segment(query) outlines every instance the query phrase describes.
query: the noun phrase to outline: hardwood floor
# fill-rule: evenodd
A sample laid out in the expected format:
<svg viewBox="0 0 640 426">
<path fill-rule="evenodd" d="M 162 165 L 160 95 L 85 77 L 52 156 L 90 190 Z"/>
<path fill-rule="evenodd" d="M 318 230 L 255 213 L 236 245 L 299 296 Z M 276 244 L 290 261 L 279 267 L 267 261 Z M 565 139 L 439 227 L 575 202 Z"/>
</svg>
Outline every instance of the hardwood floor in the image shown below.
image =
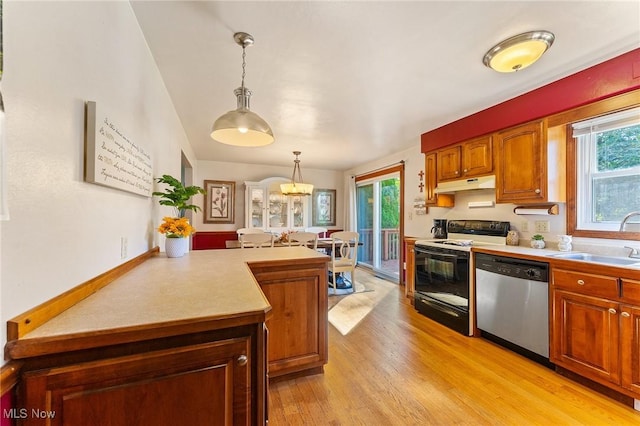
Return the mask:
<svg viewBox="0 0 640 426">
<path fill-rule="evenodd" d="M 640 412 L 591 390 L 525 358 L 483 339 L 466 337 L 436 323 L 417 313 L 403 294 L 403 286 L 390 292 L 348 335 L 342 335 L 329 324 L 329 361 L 323 374 L 277 382 L 270 385 L 269 425 L 568 425 L 640 425 Z M 371 287 L 379 279 L 360 269 L 357 277 Z"/>
</svg>

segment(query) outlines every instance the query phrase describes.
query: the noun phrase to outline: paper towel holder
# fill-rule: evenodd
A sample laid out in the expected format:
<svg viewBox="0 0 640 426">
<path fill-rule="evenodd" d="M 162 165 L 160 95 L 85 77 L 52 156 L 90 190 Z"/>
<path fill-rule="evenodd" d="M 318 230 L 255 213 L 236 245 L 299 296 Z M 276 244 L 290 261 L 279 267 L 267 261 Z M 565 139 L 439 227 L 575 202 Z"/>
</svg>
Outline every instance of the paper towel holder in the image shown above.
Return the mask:
<svg viewBox="0 0 640 426">
<path fill-rule="evenodd" d="M 518 206 L 513 209 L 514 213 L 520 215 L 556 215 L 560 212 L 557 204 L 541 204 L 539 205 L 528 205 Z"/>
</svg>

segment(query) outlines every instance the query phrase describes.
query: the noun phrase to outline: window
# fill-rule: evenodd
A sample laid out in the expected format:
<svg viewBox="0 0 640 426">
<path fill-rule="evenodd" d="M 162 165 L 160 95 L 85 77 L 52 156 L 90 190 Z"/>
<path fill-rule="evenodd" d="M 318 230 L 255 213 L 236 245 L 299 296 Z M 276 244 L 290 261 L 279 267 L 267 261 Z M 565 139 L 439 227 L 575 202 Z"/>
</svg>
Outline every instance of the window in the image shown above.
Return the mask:
<svg viewBox="0 0 640 426">
<path fill-rule="evenodd" d="M 573 136 L 576 140 L 576 230 L 599 231 L 618 231 L 621 221 L 627 213 L 640 210 L 640 108 L 633 109 L 583 121 L 573 124 Z M 628 222 L 627 230 L 637 232 L 640 228 L 640 217 L 636 217 Z"/>
</svg>

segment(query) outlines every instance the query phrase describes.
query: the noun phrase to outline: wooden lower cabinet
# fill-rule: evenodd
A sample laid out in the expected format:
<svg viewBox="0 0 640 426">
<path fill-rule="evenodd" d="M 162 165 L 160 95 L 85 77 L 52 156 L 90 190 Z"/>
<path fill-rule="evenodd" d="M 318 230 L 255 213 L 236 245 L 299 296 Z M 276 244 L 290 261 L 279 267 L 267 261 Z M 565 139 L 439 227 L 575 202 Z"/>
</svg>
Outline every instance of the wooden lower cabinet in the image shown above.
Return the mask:
<svg viewBox="0 0 640 426">
<path fill-rule="evenodd" d="M 413 298 L 414 293 L 415 289 L 415 243 L 417 239 L 412 237 L 407 237 L 404 239 L 405 243 L 406 263 L 406 267 L 405 274 L 406 272 L 405 287 L 405 296 L 409 298 Z"/>
<path fill-rule="evenodd" d="M 552 268 L 552 324 L 551 361 L 557 365 L 636 399 L 640 399 L 640 281 L 631 280 L 591 273 Z"/>
<path fill-rule="evenodd" d="M 247 336 L 175 348 L 77 363 L 26 372 L 19 390 L 21 407 L 28 407 L 19 425 L 85 425 L 100 426 L 161 425 L 172 426 L 181 424 L 198 425 L 247 425 L 264 423 L 263 415 L 256 413 L 255 406 L 260 405 L 252 394 L 253 387 L 264 388 L 254 378 L 259 360 L 252 348 L 252 337 Z"/>
<path fill-rule="evenodd" d="M 640 308 L 627 305 L 621 305 L 621 347 L 622 379 L 622 386 L 640 396 Z"/>
<path fill-rule="evenodd" d="M 617 303 L 611 302 L 606 300 L 563 291 L 554 291 L 554 298 L 553 323 L 555 328 L 552 361 L 559 365 L 585 376 L 619 384 L 620 376 L 619 349 L 619 333 L 618 316 L 610 312 L 618 307 Z"/>
<path fill-rule="evenodd" d="M 290 264 L 286 269 L 268 264 L 251 264 L 250 268 L 272 308 L 271 314 L 266 323 L 269 332 L 268 351 L 268 373 L 270 379 L 291 374 L 299 375 L 320 373 L 328 360 L 328 277 L 326 261 L 321 260 L 315 263 Z"/>
</svg>

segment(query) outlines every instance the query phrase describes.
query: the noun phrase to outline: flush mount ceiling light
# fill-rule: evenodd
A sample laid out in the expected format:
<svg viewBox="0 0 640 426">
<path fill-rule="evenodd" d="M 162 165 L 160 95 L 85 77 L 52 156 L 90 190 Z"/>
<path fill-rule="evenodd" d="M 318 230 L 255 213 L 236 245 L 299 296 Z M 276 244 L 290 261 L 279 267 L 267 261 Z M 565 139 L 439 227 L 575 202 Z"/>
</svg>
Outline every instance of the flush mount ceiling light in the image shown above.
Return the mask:
<svg viewBox="0 0 640 426">
<path fill-rule="evenodd" d="M 311 195 L 313 191 L 313 185 L 303 183 L 300 166 L 300 161 L 298 157 L 302 153 L 299 151 L 294 151 L 293 154 L 295 155 L 294 166 L 291 182 L 286 184 L 281 184 L 281 191 L 283 195 Z M 296 177 L 298 181 L 296 183 Z"/>
<path fill-rule="evenodd" d="M 249 34 L 242 32 L 234 33 L 234 41 L 242 47 L 242 76 L 241 87 L 235 89 L 234 93 L 237 98 L 237 109 L 228 112 L 217 119 L 213 125 L 211 135 L 212 139 L 225 144 L 248 147 L 264 146 L 272 143 L 274 140 L 273 132 L 267 122 L 258 115 L 250 111 L 250 103 L 251 91 L 244 85 L 246 61 L 245 60 L 245 49 L 254 43 L 253 37 Z"/>
<path fill-rule="evenodd" d="M 553 43 L 555 38 L 554 34 L 547 31 L 541 30 L 539 31 L 533 31 L 517 35 L 501 42 L 492 48 L 484 55 L 483 62 L 486 66 L 503 73 L 512 72 L 516 72 L 529 66 L 536 62 Z"/>
</svg>

